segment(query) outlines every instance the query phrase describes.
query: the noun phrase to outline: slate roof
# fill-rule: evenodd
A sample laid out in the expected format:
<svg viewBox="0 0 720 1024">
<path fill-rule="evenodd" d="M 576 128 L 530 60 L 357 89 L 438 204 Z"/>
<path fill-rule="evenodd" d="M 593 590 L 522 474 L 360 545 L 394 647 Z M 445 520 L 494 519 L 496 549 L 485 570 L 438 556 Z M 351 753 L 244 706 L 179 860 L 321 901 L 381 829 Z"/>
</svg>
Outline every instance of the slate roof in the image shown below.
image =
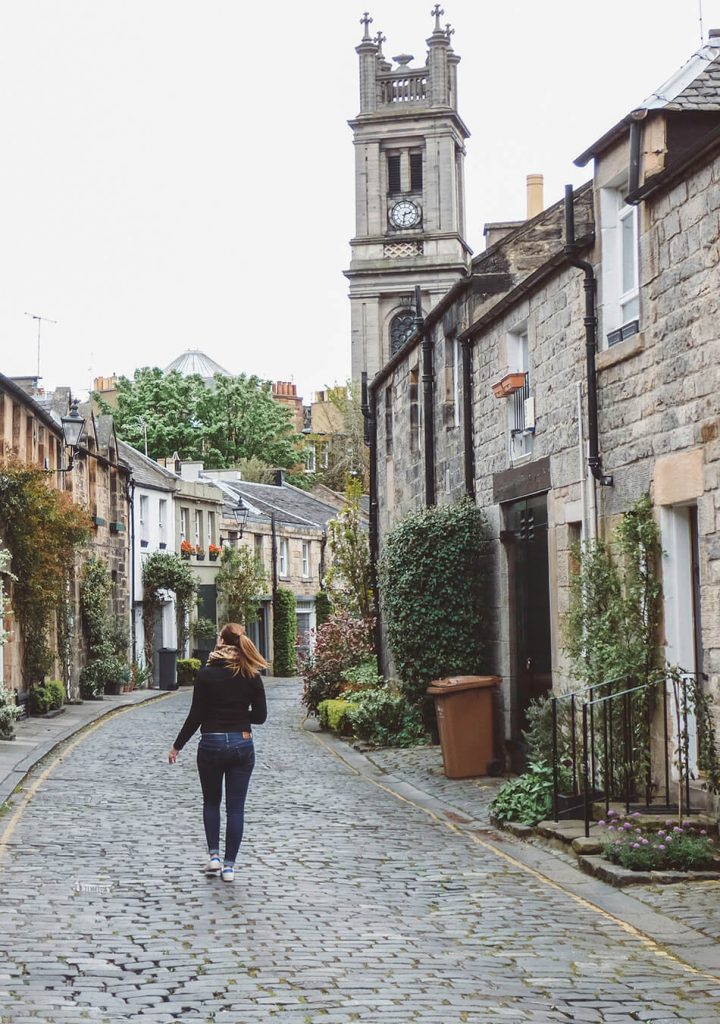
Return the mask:
<svg viewBox="0 0 720 1024">
<path fill-rule="evenodd" d="M 118 457 L 130 467 L 133 480 L 140 485 L 173 492 L 177 487 L 178 479 L 174 474 L 118 438 Z"/>
<path fill-rule="evenodd" d="M 250 509 L 250 518 L 258 518 L 266 521 L 271 512 L 275 513 L 277 521 L 290 525 L 325 529 L 329 520 L 337 516 L 337 509 L 315 498 L 307 492 L 284 482 L 282 485 L 261 484 L 242 481 L 221 481 L 224 493 L 239 495 Z"/>
<path fill-rule="evenodd" d="M 709 42 L 693 54 L 691 58 L 637 107 L 597 140 L 574 161 L 576 165 L 583 166 L 594 156 L 604 150 L 621 135 L 632 120 L 642 118 L 647 111 L 661 110 L 691 112 L 720 112 L 720 36 L 712 35 Z"/>
<path fill-rule="evenodd" d="M 229 372 L 200 350 L 189 350 L 183 353 L 165 367 L 164 372 L 168 373 L 174 370 L 185 376 L 198 375 L 205 379 L 210 379 L 217 374 L 226 377 L 232 376 Z"/>
</svg>

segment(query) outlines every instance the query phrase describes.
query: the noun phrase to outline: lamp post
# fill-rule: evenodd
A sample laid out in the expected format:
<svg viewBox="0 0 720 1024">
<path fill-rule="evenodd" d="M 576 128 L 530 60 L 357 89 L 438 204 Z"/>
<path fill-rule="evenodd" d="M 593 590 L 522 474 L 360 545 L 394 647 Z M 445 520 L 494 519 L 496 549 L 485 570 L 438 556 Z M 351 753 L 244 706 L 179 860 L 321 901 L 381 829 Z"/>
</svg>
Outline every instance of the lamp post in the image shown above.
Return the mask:
<svg viewBox="0 0 720 1024">
<path fill-rule="evenodd" d="M 69 413 L 65 416 L 61 418 L 61 422 L 65 447 L 70 450 L 70 457 L 66 468 L 68 472 L 73 468 L 74 460 L 79 447 L 79 443 L 85 424 L 85 419 L 80 416 L 78 409 L 78 399 L 73 399 Z"/>
<path fill-rule="evenodd" d="M 248 509 L 244 504 L 242 497 L 238 497 L 238 502 L 236 506 L 231 509 L 231 513 L 238 528 L 238 539 L 242 538 L 245 526 L 247 522 L 248 514 Z"/>
</svg>

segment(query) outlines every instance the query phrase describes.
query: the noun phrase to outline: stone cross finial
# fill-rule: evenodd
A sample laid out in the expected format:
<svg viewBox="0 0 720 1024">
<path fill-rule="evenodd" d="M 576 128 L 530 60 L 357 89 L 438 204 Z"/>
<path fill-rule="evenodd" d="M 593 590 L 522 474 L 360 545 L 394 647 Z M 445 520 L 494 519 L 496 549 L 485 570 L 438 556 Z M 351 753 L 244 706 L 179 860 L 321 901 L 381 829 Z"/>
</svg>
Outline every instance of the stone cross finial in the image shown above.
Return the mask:
<svg viewBox="0 0 720 1024">
<path fill-rule="evenodd" d="M 377 45 L 379 53 L 382 57 L 382 46 L 386 39 L 382 31 L 378 31 L 378 32 L 372 41 Z"/>
<path fill-rule="evenodd" d="M 436 4 L 430 14 L 435 17 L 436 22 L 434 32 L 441 32 L 440 18 L 444 15 L 444 11 L 439 4 Z"/>
<path fill-rule="evenodd" d="M 369 33 L 369 27 L 373 20 L 369 15 L 369 12 L 365 11 L 363 15 L 359 22 L 364 25 L 364 32 L 363 41 L 372 41 Z"/>
<path fill-rule="evenodd" d="M 455 31 L 448 22 L 445 27 L 445 33 L 447 37 L 449 42 L 451 42 L 451 38 L 454 33 L 455 35 Z"/>
</svg>

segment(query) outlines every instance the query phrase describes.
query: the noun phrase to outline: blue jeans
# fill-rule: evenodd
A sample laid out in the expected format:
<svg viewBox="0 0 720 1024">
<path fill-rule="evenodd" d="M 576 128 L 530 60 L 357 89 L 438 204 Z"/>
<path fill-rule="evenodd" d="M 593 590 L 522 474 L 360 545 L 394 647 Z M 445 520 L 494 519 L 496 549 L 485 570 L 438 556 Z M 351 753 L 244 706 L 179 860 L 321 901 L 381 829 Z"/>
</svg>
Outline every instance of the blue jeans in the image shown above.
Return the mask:
<svg viewBox="0 0 720 1024">
<path fill-rule="evenodd" d="M 203 796 L 203 819 L 209 852 L 219 850 L 220 822 L 220 807 L 224 779 L 226 809 L 225 864 L 234 864 L 243 835 L 245 802 L 250 779 L 255 763 L 253 739 L 244 739 L 242 733 L 202 734 L 197 753 L 197 764 Z"/>
</svg>

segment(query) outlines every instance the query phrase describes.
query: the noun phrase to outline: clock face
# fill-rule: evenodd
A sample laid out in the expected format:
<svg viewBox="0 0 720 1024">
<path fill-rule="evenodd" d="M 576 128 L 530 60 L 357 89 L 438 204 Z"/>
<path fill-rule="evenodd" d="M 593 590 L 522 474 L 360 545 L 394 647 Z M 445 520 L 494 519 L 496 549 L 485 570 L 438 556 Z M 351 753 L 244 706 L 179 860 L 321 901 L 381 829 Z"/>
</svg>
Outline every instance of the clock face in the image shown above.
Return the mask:
<svg viewBox="0 0 720 1024">
<path fill-rule="evenodd" d="M 389 214 L 390 220 L 393 225 L 400 228 L 409 228 L 414 226 L 420 222 L 420 209 L 415 203 L 409 200 L 401 200 L 392 207 Z"/>
</svg>

